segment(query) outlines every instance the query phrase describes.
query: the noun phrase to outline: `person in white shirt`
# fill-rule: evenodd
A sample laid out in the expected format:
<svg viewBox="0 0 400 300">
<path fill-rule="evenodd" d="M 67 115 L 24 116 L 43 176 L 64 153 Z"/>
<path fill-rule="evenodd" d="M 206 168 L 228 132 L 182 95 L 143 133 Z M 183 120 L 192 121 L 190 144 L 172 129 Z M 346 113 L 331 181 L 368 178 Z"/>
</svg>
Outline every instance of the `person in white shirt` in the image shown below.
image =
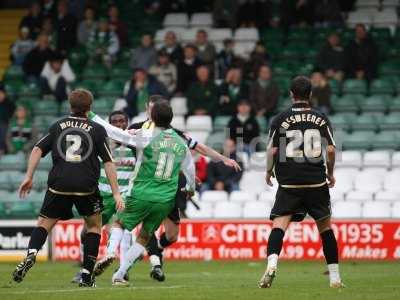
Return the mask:
<svg viewBox="0 0 400 300">
<path fill-rule="evenodd" d="M 53 95 L 59 103 L 67 99 L 67 94 L 69 91 L 68 84 L 74 81 L 76 77 L 72 69 L 69 64 L 68 60 L 64 58 L 61 54 L 55 53 L 45 64 L 43 69 L 41 73 L 41 85 L 43 94 L 48 95 Z"/>
</svg>

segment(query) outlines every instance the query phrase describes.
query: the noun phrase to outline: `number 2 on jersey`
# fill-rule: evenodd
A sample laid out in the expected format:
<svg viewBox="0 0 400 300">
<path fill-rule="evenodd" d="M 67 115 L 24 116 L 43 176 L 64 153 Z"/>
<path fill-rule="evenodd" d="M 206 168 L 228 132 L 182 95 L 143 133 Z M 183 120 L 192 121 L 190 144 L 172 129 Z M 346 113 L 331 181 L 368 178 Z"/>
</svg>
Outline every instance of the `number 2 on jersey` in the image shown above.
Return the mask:
<svg viewBox="0 0 400 300">
<path fill-rule="evenodd" d="M 161 152 L 159 154 L 159 158 L 157 164 L 156 170 L 154 176 L 159 179 L 170 179 L 170 178 L 172 174 L 174 164 L 175 156 L 173 153 L 169 153 Z"/>
<path fill-rule="evenodd" d="M 286 157 L 295 158 L 301 158 L 305 156 L 307 158 L 315 158 L 320 157 L 322 151 L 322 147 L 320 131 L 317 129 L 308 129 L 304 131 L 304 136 L 301 130 L 292 130 L 286 131 L 286 137 L 292 140 L 287 144 L 286 149 Z M 300 145 L 304 144 L 304 151 L 300 149 Z"/>
<path fill-rule="evenodd" d="M 81 160 L 81 156 L 80 154 L 76 154 L 76 152 L 80 150 L 81 145 L 82 141 L 81 136 L 77 135 L 66 135 L 66 141 L 68 146 L 69 143 L 69 145 L 66 150 L 66 161 L 69 162 L 80 162 Z"/>
</svg>

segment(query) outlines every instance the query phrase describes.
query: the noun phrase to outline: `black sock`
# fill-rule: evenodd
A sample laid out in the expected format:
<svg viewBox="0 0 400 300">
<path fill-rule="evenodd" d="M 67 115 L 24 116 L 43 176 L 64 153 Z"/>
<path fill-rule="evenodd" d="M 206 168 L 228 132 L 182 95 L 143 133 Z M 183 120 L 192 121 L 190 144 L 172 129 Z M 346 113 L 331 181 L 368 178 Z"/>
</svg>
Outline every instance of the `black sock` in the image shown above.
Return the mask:
<svg viewBox="0 0 400 300">
<path fill-rule="evenodd" d="M 273 228 L 271 232 L 268 240 L 267 251 L 267 256 L 268 256 L 272 254 L 276 254 L 279 256 L 280 253 L 282 248 L 283 242 L 283 238 L 285 234 L 285 233 L 282 229 L 278 228 Z"/>
<path fill-rule="evenodd" d="M 94 268 L 98 254 L 101 235 L 96 233 L 90 232 L 86 233 L 83 243 L 84 247 L 84 249 L 83 268 L 90 272 L 90 274 L 91 274 Z"/>
<path fill-rule="evenodd" d="M 173 242 L 169 241 L 166 236 L 165 232 L 161 235 L 160 239 L 159 244 L 160 242 L 161 247 L 164 249 L 169 246 L 173 244 Z"/>
<path fill-rule="evenodd" d="M 82 248 L 79 249 L 83 249 L 80 251 L 83 251 L 84 244 L 84 240 L 87 233 L 87 232 L 86 228 L 83 228 L 80 235 L 80 241 Z M 81 253 L 80 262 L 81 267 L 83 264 L 83 253 Z"/>
<path fill-rule="evenodd" d="M 47 230 L 43 227 L 42 227 L 38 226 L 40 227 L 35 227 L 32 232 L 31 235 L 28 246 L 28 253 L 29 255 L 29 250 L 34 249 L 38 252 L 42 247 L 46 241 L 48 234 Z"/>
<path fill-rule="evenodd" d="M 161 250 L 158 246 L 158 241 L 155 235 L 156 234 L 153 234 L 146 247 L 149 256 L 154 255 L 159 256 L 160 258 L 161 254 Z"/>
<path fill-rule="evenodd" d="M 337 264 L 338 262 L 338 249 L 337 242 L 332 229 L 330 229 L 325 231 L 320 234 L 322 242 L 324 255 L 326 260 L 327 264 Z"/>
</svg>

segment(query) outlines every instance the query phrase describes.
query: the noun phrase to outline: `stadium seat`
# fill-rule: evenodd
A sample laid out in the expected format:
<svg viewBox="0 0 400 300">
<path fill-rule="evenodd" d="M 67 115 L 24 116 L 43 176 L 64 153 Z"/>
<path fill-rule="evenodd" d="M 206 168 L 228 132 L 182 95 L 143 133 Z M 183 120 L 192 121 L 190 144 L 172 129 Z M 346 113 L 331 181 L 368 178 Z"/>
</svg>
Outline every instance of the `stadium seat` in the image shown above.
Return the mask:
<svg viewBox="0 0 400 300">
<path fill-rule="evenodd" d="M 26 166 L 26 160 L 24 154 L 20 153 L 16 154 L 12 154 L 4 155 L 0 157 L 0 171 L 24 171 Z"/>
<path fill-rule="evenodd" d="M 6 69 L 3 79 L 4 81 L 23 80 L 24 74 L 22 67 L 12 64 Z"/>
<path fill-rule="evenodd" d="M 356 95 L 344 95 L 341 97 L 334 98 L 332 102 L 332 106 L 333 110 L 337 113 L 345 112 L 346 113 L 351 113 L 349 112 L 355 113 L 359 111 L 359 103 L 363 101 L 363 96 L 359 94 L 354 94 Z"/>
<path fill-rule="evenodd" d="M 368 169 L 358 173 L 355 178 L 354 183 L 355 190 L 371 192 L 377 192 L 381 190 L 383 186 L 383 184 L 384 178 L 381 177 L 379 173 L 372 169 Z"/>
<path fill-rule="evenodd" d="M 227 127 L 229 122 L 231 118 L 231 116 L 217 116 L 214 120 L 214 121 L 213 127 L 214 131 L 223 131 L 227 130 Z"/>
<path fill-rule="evenodd" d="M 373 150 L 379 150 L 398 149 L 400 146 L 399 133 L 396 131 L 381 131 L 380 133 L 376 133 L 372 138 L 370 145 L 371 146 Z"/>
<path fill-rule="evenodd" d="M 383 0 L 382 3 L 382 7 L 383 9 L 390 8 L 397 8 L 399 5 L 399 1 L 397 0 Z"/>
<path fill-rule="evenodd" d="M 255 42 L 259 40 L 259 34 L 257 29 L 255 28 L 240 28 L 235 30 L 234 37 L 235 41 L 250 41 Z"/>
<path fill-rule="evenodd" d="M 7 211 L 4 203 L 0 201 L 0 217 L 1 219 L 5 219 L 7 216 Z"/>
<path fill-rule="evenodd" d="M 349 12 L 348 18 L 346 24 L 347 22 L 348 27 L 352 28 L 361 23 L 361 24 L 370 25 L 372 22 L 371 12 L 369 11 L 355 11 L 350 13 Z"/>
<path fill-rule="evenodd" d="M 347 167 L 360 168 L 362 165 L 362 153 L 359 151 L 343 151 L 337 155 L 336 162 L 336 166 L 339 167 Z"/>
<path fill-rule="evenodd" d="M 189 23 L 189 19 L 187 14 L 185 13 L 169 13 L 165 15 L 163 22 L 163 26 L 166 27 L 187 27 Z"/>
<path fill-rule="evenodd" d="M 381 94 L 388 95 L 392 95 L 394 92 L 394 88 L 391 81 L 386 79 L 376 79 L 372 81 L 370 87 L 370 94 L 373 95 Z"/>
<path fill-rule="evenodd" d="M 35 215 L 35 209 L 32 202 L 23 200 L 18 200 L 20 201 L 15 201 L 11 202 L 11 204 L 9 212 L 10 217 L 15 218 L 33 218 Z"/>
<path fill-rule="evenodd" d="M 348 79 L 344 82 L 343 87 L 343 89 L 342 90 L 343 94 L 367 94 L 367 84 L 364 80 L 356 79 Z"/>
<path fill-rule="evenodd" d="M 338 201 L 344 201 L 345 197 L 345 192 L 339 190 L 332 188 L 334 189 L 330 189 L 330 198 L 332 203 L 334 203 Z"/>
<path fill-rule="evenodd" d="M 360 218 L 362 210 L 361 209 L 361 203 L 359 202 L 339 201 L 335 203 L 334 202 L 332 209 L 332 214 L 333 218 Z"/>
<path fill-rule="evenodd" d="M 43 171 L 40 170 L 36 171 L 33 181 L 33 189 L 39 191 L 46 189 L 47 187 L 48 172 L 47 171 Z"/>
<path fill-rule="evenodd" d="M 197 32 L 198 32 L 199 28 L 191 28 L 189 29 L 185 29 L 187 30 L 183 31 L 181 36 L 182 38 L 182 42 L 185 43 L 191 43 L 195 40 Z M 208 31 L 204 28 L 200 28 L 202 29 Z"/>
<path fill-rule="evenodd" d="M 365 218 L 390 218 L 391 216 L 391 206 L 389 202 L 384 202 L 368 201 L 370 202 L 366 202 L 363 204 L 362 213 L 362 217 Z"/>
<path fill-rule="evenodd" d="M 264 152 L 255 152 L 251 154 L 250 159 L 250 168 L 253 170 L 261 171 L 265 170 L 266 162 L 266 152 L 262 151 Z"/>
<path fill-rule="evenodd" d="M 31 83 L 22 85 L 18 93 L 19 98 L 20 97 L 39 97 L 41 93 L 40 88 L 37 83 Z"/>
<path fill-rule="evenodd" d="M 400 201 L 397 201 L 393 203 L 392 210 L 392 215 L 391 213 L 392 218 L 399 219 L 400 219 Z"/>
<path fill-rule="evenodd" d="M 174 116 L 171 123 L 172 127 L 173 127 L 179 130 L 184 131 L 186 130 L 185 122 L 185 118 L 182 116 Z"/>
<path fill-rule="evenodd" d="M 400 170 L 397 169 L 387 172 L 383 182 L 384 186 L 384 190 L 389 191 L 391 191 L 400 192 L 400 186 L 399 182 L 400 174 Z"/>
<path fill-rule="evenodd" d="M 243 168 L 244 170 L 248 170 L 249 168 L 249 157 L 247 153 L 242 151 L 237 151 L 236 153 L 237 157 L 237 161 L 242 163 L 243 164 Z"/>
<path fill-rule="evenodd" d="M 363 161 L 363 166 L 366 167 L 382 167 L 389 168 L 391 164 L 391 160 L 390 153 L 391 152 L 382 150 L 380 151 L 373 151 L 367 152 L 364 154 Z"/>
<path fill-rule="evenodd" d="M 394 202 L 399 200 L 400 198 L 400 192 L 384 191 L 380 191 L 375 194 L 375 201 L 388 202 Z"/>
<path fill-rule="evenodd" d="M 358 168 L 344 168 L 342 169 L 337 169 L 335 173 L 336 183 L 335 187 L 331 190 L 335 190 L 335 192 L 339 192 L 346 193 L 354 189 L 354 180 L 355 174 L 359 173 L 358 172 Z"/>
<path fill-rule="evenodd" d="M 394 168 L 399 168 L 400 166 L 400 151 L 397 151 L 393 153 L 392 157 L 391 166 Z"/>
<path fill-rule="evenodd" d="M 187 134 L 199 143 L 206 143 L 206 141 L 208 137 L 210 134 L 208 131 L 201 131 L 195 130 L 197 131 L 187 131 Z M 186 125 L 187 127 L 187 124 Z"/>
<path fill-rule="evenodd" d="M 10 183 L 9 185 L 9 180 L 8 171 L 0 171 L 0 192 L 7 190 L 11 190 Z M 0 200 L 2 200 L 1 197 Z"/>
<path fill-rule="evenodd" d="M 371 8 L 376 8 L 376 9 L 380 7 L 380 0 L 357 0 L 355 4 L 356 9 L 364 8 L 369 7 L 367 8 L 373 7 Z"/>
<path fill-rule="evenodd" d="M 52 168 L 53 164 L 51 155 L 46 155 L 48 156 L 43 157 L 40 162 L 37 168 L 39 170 L 45 171 L 49 171 Z"/>
<path fill-rule="evenodd" d="M 276 195 L 276 192 L 273 190 L 268 190 L 260 193 L 259 196 L 258 200 L 264 202 L 266 202 L 272 204 L 274 203 Z"/>
<path fill-rule="evenodd" d="M 214 208 L 214 217 L 217 218 L 238 218 L 242 217 L 242 212 L 241 205 L 237 203 L 229 202 L 217 202 Z"/>
<path fill-rule="evenodd" d="M 207 137 L 206 144 L 208 146 L 216 150 L 217 151 L 222 151 L 224 142 L 227 138 L 226 133 L 221 131 L 220 132 L 216 132 L 211 134 Z"/>
<path fill-rule="evenodd" d="M 388 8 L 373 14 L 373 26 L 376 28 L 382 28 L 382 27 L 386 28 L 390 28 L 392 32 L 394 32 L 398 22 L 398 18 L 397 13 L 395 9 Z"/>
<path fill-rule="evenodd" d="M 23 172 L 17 171 L 9 171 L 8 174 L 9 189 L 13 191 L 16 191 L 19 187 L 19 186 L 24 179 L 25 178 L 25 174 Z"/>
<path fill-rule="evenodd" d="M 235 55 L 236 55 L 243 58 L 244 59 L 248 59 L 250 55 L 250 54 L 253 50 L 255 45 L 255 42 L 251 41 L 237 41 L 234 46 L 234 51 Z"/>
<path fill-rule="evenodd" d="M 199 204 L 200 208 L 199 210 L 191 203 L 189 202 L 187 206 L 186 213 L 189 218 L 196 219 L 212 218 L 213 216 L 213 208 L 212 203 L 210 203 L 204 202 Z"/>
<path fill-rule="evenodd" d="M 380 119 L 378 124 L 381 131 L 384 130 L 400 130 L 400 113 L 393 113 L 386 115 Z"/>
<path fill-rule="evenodd" d="M 100 86 L 99 87 L 97 91 L 97 95 L 100 97 L 112 97 L 116 98 L 122 96 L 124 87 L 124 83 L 120 80 L 116 79 L 118 80 L 111 80 Z"/>
<path fill-rule="evenodd" d="M 104 80 L 108 75 L 108 70 L 104 65 L 100 64 L 95 64 L 97 65 L 90 65 L 86 66 L 82 73 L 82 78 L 85 80 Z"/>
<path fill-rule="evenodd" d="M 240 182 L 240 189 L 243 190 L 255 192 L 262 192 L 266 190 L 267 186 L 265 182 L 265 170 L 261 171 L 252 170 L 244 173 Z"/>
<path fill-rule="evenodd" d="M 367 98 L 363 99 L 363 101 L 359 102 L 359 108 L 361 112 L 377 112 L 384 113 L 387 111 L 389 99 L 388 100 L 388 95 L 374 95 Z"/>
<path fill-rule="evenodd" d="M 190 22 L 190 26 L 195 27 L 212 27 L 213 23 L 213 21 L 211 13 L 194 13 L 191 17 Z"/>
<path fill-rule="evenodd" d="M 265 202 L 257 201 L 251 201 L 253 202 L 248 202 L 244 204 L 243 209 L 243 218 L 263 218 L 261 219 L 269 218 L 269 215 L 272 207 L 271 207 L 269 203 Z"/>
<path fill-rule="evenodd" d="M 59 108 L 59 106 L 57 102 L 53 100 L 43 100 L 38 102 L 37 102 L 34 107 L 34 112 L 35 116 L 56 116 L 58 112 Z"/>
<path fill-rule="evenodd" d="M 231 39 L 232 37 L 232 30 L 229 28 L 214 28 L 209 31 L 209 37 L 210 41 L 215 42 L 222 42 L 226 39 Z"/>
<path fill-rule="evenodd" d="M 359 190 L 357 191 L 351 191 L 346 194 L 346 201 L 358 201 L 362 202 L 371 201 L 373 200 L 373 193 L 366 191 Z"/>
<path fill-rule="evenodd" d="M 188 110 L 187 109 L 187 98 L 183 97 L 173 97 L 170 102 L 174 115 L 179 115 L 183 116 L 187 114 Z"/>
<path fill-rule="evenodd" d="M 106 115 L 110 113 L 111 112 L 114 105 L 114 100 L 110 98 L 104 98 L 96 98 L 93 103 L 93 107 L 92 108 L 95 113 L 99 115 Z"/>
<path fill-rule="evenodd" d="M 367 150 L 371 148 L 372 140 L 374 136 L 374 133 L 369 131 L 356 131 L 351 134 L 345 134 L 343 137 L 343 146 L 344 150 Z"/>
<path fill-rule="evenodd" d="M 128 79 L 132 76 L 132 71 L 128 66 L 124 65 L 116 65 L 112 67 L 110 71 L 110 79 L 112 79 L 112 83 L 113 82 L 117 81 L 119 85 L 119 81 L 124 81 Z M 120 86 L 117 87 L 120 88 Z M 122 87 L 123 89 L 123 84 Z"/>
<path fill-rule="evenodd" d="M 228 201 L 228 193 L 224 191 L 206 191 L 202 193 L 201 198 L 201 202 L 215 202 L 224 201 Z"/>
<path fill-rule="evenodd" d="M 229 197 L 229 201 L 233 202 L 242 203 L 253 201 L 256 201 L 257 199 L 256 194 L 255 194 L 250 191 L 232 191 Z"/>
<path fill-rule="evenodd" d="M 328 117 L 331 123 L 334 130 L 342 130 L 347 131 L 351 129 L 349 118 L 347 113 L 338 113 L 336 114 Z M 351 117 L 355 118 L 355 114 L 351 114 Z"/>
<path fill-rule="evenodd" d="M 190 116 L 187 118 L 187 122 L 186 126 L 188 131 L 202 131 L 211 132 L 212 130 L 212 120 L 210 116 Z"/>
</svg>

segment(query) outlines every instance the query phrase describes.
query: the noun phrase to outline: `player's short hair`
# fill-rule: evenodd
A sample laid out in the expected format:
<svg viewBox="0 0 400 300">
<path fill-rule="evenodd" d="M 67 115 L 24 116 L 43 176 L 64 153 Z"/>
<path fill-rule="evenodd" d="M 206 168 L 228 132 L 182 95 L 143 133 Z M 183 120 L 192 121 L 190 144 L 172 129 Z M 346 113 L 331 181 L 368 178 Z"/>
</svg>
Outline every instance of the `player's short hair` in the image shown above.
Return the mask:
<svg viewBox="0 0 400 300">
<path fill-rule="evenodd" d="M 169 127 L 173 117 L 173 112 L 168 100 L 162 99 L 164 100 L 159 100 L 155 102 L 151 111 L 151 118 L 154 123 L 158 127 L 166 128 Z"/>
<path fill-rule="evenodd" d="M 157 94 L 153 95 L 152 95 L 149 97 L 147 102 L 148 104 L 157 102 L 158 101 L 167 101 L 169 100 L 165 97 L 161 95 Z"/>
<path fill-rule="evenodd" d="M 312 86 L 311 82 L 309 78 L 305 76 L 298 76 L 293 79 L 291 84 L 290 91 L 292 92 L 294 100 L 295 99 L 301 100 L 305 100 L 307 101 L 310 99 L 312 90 Z"/>
<path fill-rule="evenodd" d="M 75 90 L 70 93 L 68 99 L 70 104 L 71 112 L 76 115 L 82 116 L 86 116 L 84 115 L 91 110 L 91 106 L 93 102 L 93 97 L 92 93 L 88 90 L 81 88 Z"/>
<path fill-rule="evenodd" d="M 121 110 L 118 110 L 111 112 L 108 117 L 109 122 L 111 123 L 111 121 L 112 117 L 116 115 L 120 115 L 124 116 L 124 117 L 127 122 L 129 119 L 128 115 L 123 111 Z"/>
</svg>

